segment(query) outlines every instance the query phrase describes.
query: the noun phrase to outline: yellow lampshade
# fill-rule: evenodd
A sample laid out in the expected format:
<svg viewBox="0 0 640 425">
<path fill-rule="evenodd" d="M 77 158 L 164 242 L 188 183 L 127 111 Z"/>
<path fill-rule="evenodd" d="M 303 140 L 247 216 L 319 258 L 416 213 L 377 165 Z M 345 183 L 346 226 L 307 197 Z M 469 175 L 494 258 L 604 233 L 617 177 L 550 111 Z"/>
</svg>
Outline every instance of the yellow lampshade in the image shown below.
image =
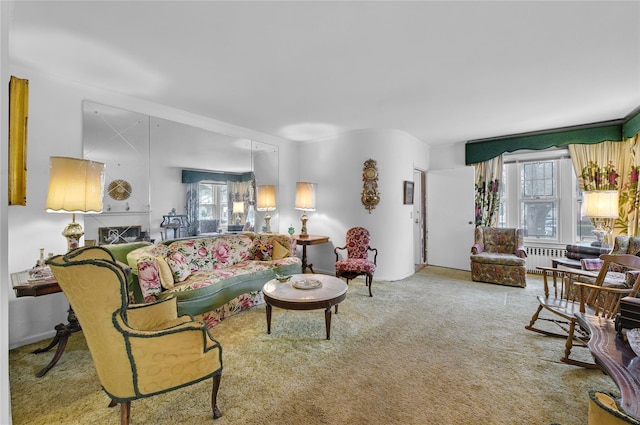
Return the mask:
<svg viewBox="0 0 640 425">
<path fill-rule="evenodd" d="M 276 209 L 276 202 L 275 185 L 263 185 L 257 187 L 257 211 L 272 211 Z"/>
<path fill-rule="evenodd" d="M 233 202 L 233 213 L 243 214 L 244 212 L 244 202 L 240 201 L 238 202 Z"/>
<path fill-rule="evenodd" d="M 295 209 L 306 211 L 316 211 L 316 183 L 306 182 L 297 182 L 296 185 Z"/>
<path fill-rule="evenodd" d="M 583 210 L 582 214 L 584 217 L 595 218 L 616 218 L 619 216 L 618 207 L 618 191 L 612 190 L 608 190 L 604 191 L 587 191 L 583 193 Z"/>
<path fill-rule="evenodd" d="M 104 180 L 104 163 L 81 159 L 64 157 L 50 157 L 50 172 L 48 194 L 46 205 L 46 212 L 89 213 L 102 213 L 102 207 Z"/>
</svg>

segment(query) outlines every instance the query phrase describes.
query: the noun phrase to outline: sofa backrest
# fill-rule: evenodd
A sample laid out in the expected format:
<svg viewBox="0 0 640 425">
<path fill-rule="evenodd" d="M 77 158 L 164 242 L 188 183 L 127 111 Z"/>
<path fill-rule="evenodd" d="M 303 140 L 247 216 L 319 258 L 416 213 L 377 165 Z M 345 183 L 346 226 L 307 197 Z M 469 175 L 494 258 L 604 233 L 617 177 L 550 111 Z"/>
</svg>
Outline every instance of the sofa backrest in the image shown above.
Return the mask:
<svg viewBox="0 0 640 425">
<path fill-rule="evenodd" d="M 253 240 L 249 235 L 241 234 L 233 234 L 194 239 L 178 240 L 168 245 L 168 255 L 169 257 L 178 252 L 184 256 L 192 271 L 197 270 L 208 270 L 224 268 L 252 258 L 252 252 Z"/>
<path fill-rule="evenodd" d="M 614 245 L 611 254 L 626 254 L 637 255 L 640 251 L 640 236 L 635 236 L 619 235 L 614 238 Z"/>
</svg>

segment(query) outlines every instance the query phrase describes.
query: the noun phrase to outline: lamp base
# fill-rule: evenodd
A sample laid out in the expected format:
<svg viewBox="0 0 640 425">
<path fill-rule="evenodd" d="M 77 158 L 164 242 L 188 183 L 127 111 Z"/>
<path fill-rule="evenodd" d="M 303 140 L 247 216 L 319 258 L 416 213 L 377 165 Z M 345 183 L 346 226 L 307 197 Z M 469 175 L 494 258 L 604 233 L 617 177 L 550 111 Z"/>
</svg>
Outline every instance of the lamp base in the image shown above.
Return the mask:
<svg viewBox="0 0 640 425">
<path fill-rule="evenodd" d="M 309 236 L 307 232 L 307 229 L 306 224 L 308 220 L 308 218 L 306 214 L 304 212 L 303 215 L 301 217 L 301 221 L 302 225 L 299 236 L 304 238 Z"/>
<path fill-rule="evenodd" d="M 265 228 L 264 231 L 266 233 L 272 233 L 270 225 L 270 218 L 271 218 L 269 214 L 266 214 L 264 218 L 264 223 L 265 221 L 264 228 Z"/>
<path fill-rule="evenodd" d="M 75 215 L 74 213 L 72 223 L 68 224 L 63 231 L 62 234 L 67 240 L 67 244 L 68 252 L 79 247 L 79 240 L 84 234 L 83 228 L 79 223 L 75 222 Z"/>
<path fill-rule="evenodd" d="M 600 220 L 596 220 L 596 228 L 591 232 L 595 235 L 597 240 L 591 243 L 591 246 L 598 247 L 606 247 L 609 245 L 604 242 L 604 237 L 609 233 L 602 225 L 602 221 Z"/>
</svg>

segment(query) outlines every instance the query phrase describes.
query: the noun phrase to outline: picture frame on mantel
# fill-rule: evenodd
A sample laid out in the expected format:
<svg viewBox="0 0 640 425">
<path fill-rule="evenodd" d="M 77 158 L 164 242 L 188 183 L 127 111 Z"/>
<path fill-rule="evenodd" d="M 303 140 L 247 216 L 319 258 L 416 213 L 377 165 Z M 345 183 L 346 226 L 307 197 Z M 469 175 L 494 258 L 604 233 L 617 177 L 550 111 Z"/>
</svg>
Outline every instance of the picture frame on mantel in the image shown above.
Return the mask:
<svg viewBox="0 0 640 425">
<path fill-rule="evenodd" d="M 403 198 L 403 203 L 406 205 L 412 205 L 413 203 L 414 191 L 414 182 L 412 181 L 404 181 L 403 190 L 404 197 Z"/>
</svg>

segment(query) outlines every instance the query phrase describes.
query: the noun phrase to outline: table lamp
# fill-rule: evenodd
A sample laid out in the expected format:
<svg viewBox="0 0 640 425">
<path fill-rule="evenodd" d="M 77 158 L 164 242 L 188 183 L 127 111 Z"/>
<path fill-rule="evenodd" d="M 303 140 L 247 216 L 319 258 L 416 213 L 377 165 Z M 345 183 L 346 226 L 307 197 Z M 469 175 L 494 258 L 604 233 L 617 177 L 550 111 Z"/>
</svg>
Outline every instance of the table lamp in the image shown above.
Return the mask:
<svg viewBox="0 0 640 425">
<path fill-rule="evenodd" d="M 308 237 L 306 224 L 308 220 L 306 213 L 306 211 L 316 211 L 316 183 L 306 182 L 296 182 L 296 194 L 294 208 L 300 210 L 304 211 L 301 217 L 302 226 L 300 233 L 300 238 Z"/>
<path fill-rule="evenodd" d="M 259 211 L 267 211 L 264 217 L 265 225 L 265 233 L 271 233 L 270 222 L 270 216 L 268 212 L 276 210 L 276 202 L 275 185 L 263 185 L 257 187 L 257 205 L 256 209 Z"/>
<path fill-rule="evenodd" d="M 233 213 L 236 214 L 236 224 L 240 224 L 241 220 L 241 215 L 244 214 L 244 202 L 242 201 L 234 201 L 233 204 Z"/>
<path fill-rule="evenodd" d="M 596 236 L 597 240 L 590 245 L 595 246 L 600 246 L 605 247 L 608 245 L 604 241 L 604 236 L 609 233 L 611 229 L 603 227 L 606 219 L 616 218 L 619 216 L 618 209 L 618 203 L 619 195 L 617 190 L 596 190 L 594 191 L 585 191 L 583 194 L 583 216 L 592 219 L 596 226 L 592 233 Z"/>
<path fill-rule="evenodd" d="M 104 180 L 104 163 L 82 159 L 63 157 L 50 157 L 50 171 L 46 211 L 53 212 L 72 213 L 72 223 L 66 226 L 62 233 L 67 239 L 68 251 L 78 247 L 80 238 L 85 234 L 81 225 L 75 221 L 75 213 L 101 213 L 103 196 Z"/>
</svg>

